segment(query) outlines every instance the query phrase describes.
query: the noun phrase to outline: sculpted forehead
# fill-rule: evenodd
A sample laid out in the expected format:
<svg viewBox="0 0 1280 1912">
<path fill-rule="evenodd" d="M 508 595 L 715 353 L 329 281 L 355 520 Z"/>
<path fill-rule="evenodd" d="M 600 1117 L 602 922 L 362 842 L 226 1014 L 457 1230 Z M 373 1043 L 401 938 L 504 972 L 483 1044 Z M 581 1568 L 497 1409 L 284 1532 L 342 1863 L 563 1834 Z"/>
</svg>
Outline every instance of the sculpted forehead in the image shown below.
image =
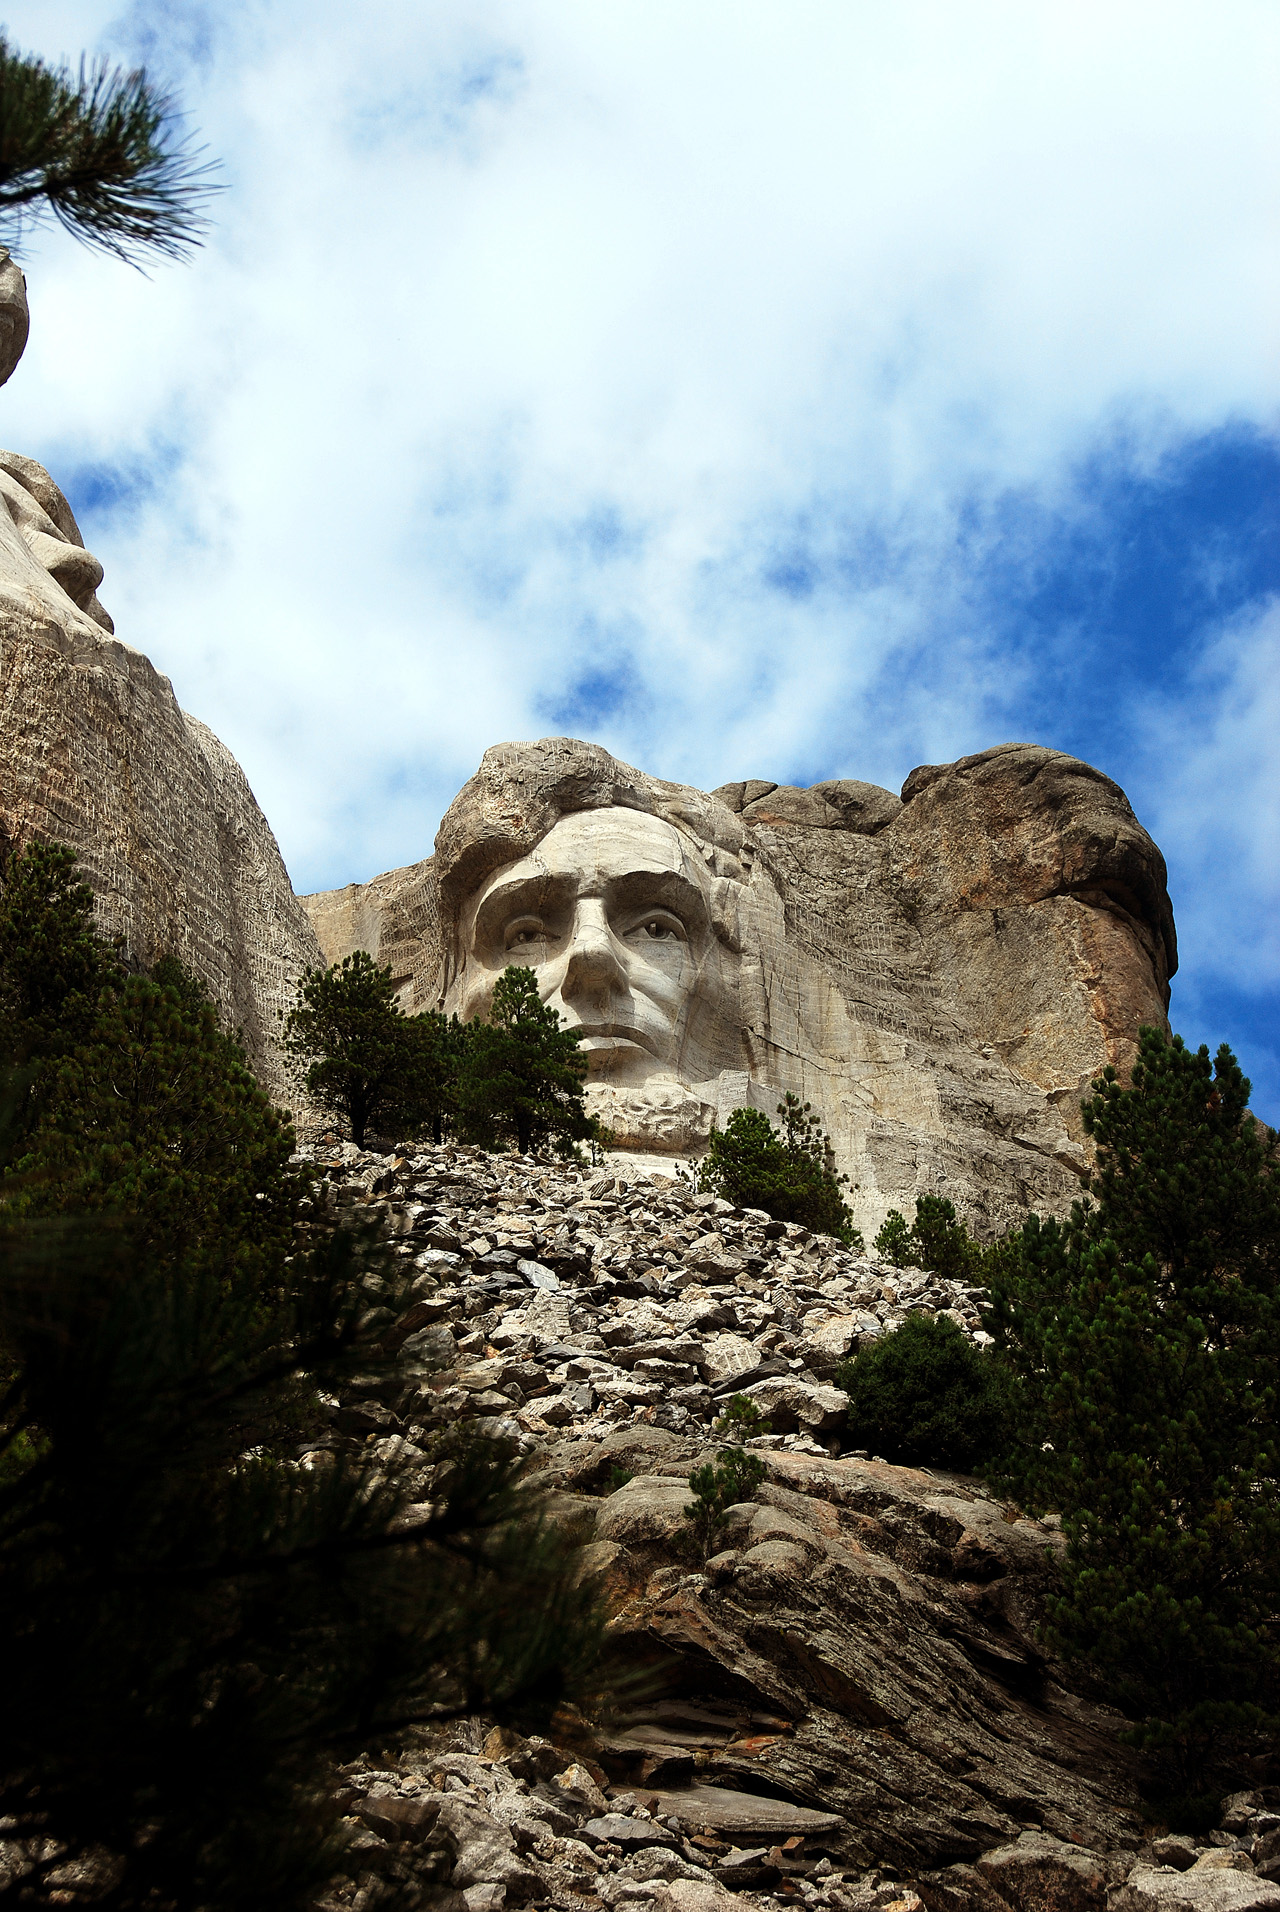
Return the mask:
<svg viewBox="0 0 1280 1912">
<path fill-rule="evenodd" d="M 575 813 L 560 820 L 527 857 L 496 872 L 483 887 L 476 900 L 479 905 L 494 891 L 537 878 L 576 878 L 581 892 L 631 873 L 686 875 L 690 867 L 681 836 L 669 823 L 650 815 L 622 807 Z"/>
</svg>

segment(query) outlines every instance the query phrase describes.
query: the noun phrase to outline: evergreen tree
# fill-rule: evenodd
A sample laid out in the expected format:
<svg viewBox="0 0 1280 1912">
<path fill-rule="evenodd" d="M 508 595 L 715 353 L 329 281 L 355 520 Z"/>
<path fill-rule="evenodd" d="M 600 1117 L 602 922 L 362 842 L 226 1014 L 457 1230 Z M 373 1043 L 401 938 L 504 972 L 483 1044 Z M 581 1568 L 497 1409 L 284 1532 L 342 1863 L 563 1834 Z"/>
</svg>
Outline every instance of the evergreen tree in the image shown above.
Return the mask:
<svg viewBox="0 0 1280 1912">
<path fill-rule="evenodd" d="M 94 928 L 92 891 L 78 878 L 76 854 L 64 845 L 33 843 L 10 859 L 0 891 L 0 1036 L 5 1054 L 16 1067 L 28 1067 L 61 1054 L 86 1038 L 96 1015 L 103 987 L 119 984 L 123 972 L 117 956 Z"/>
<path fill-rule="evenodd" d="M 600 1128 L 585 1108 L 584 1087 L 588 1064 L 580 1049 L 580 1038 L 573 1030 L 562 1028 L 558 1011 L 541 1002 L 532 970 L 510 965 L 495 984 L 488 1021 L 469 1025 L 471 1038 L 458 1087 L 458 1104 L 464 1131 L 471 1139 L 491 1146 L 499 1139 L 513 1140 L 520 1154 L 551 1138 L 566 1147 L 598 1137 Z"/>
<path fill-rule="evenodd" d="M 76 1047 L 46 1064 L 21 1144 L 3 1188 L 10 1215 L 90 1214 L 107 1211 L 125 1223 L 135 1251 L 170 1260 L 199 1257 L 212 1242 L 221 1255 L 229 1242 L 246 1271 L 255 1266 L 265 1273 L 291 1237 L 298 1202 L 309 1187 L 305 1176 L 290 1167 L 293 1130 L 255 1082 L 240 1042 L 221 1028 L 216 1009 L 196 979 L 173 958 L 163 958 L 149 976 L 118 974 L 101 992 L 95 1018 Z"/>
<path fill-rule="evenodd" d="M 1199 1787 L 1254 1732 L 1273 1736 L 1280 1707 L 1280 1431 L 1280 1188 L 1275 1137 L 1247 1115 L 1249 1085 L 1225 1045 L 1215 1059 L 1146 1028 L 1128 1090 L 1108 1068 L 1083 1111 L 1099 1155 L 1089 1194 L 1064 1224 L 1031 1220 L 1021 1232 L 1018 1255 L 993 1270 L 991 1323 L 1023 1386 L 1024 1436 L 1003 1470 L 1007 1482 L 1031 1507 L 1059 1509 L 1069 1544 L 1066 1593 L 1050 1608 L 1058 1644 L 1102 1668 L 1147 1745 L 1165 1748 L 1177 1785 Z"/>
<path fill-rule="evenodd" d="M 847 1178 L 836 1174 L 831 1146 L 810 1106 L 788 1093 L 776 1109 L 783 1122 L 780 1134 L 774 1130 L 767 1116 L 752 1107 L 733 1110 L 723 1131 L 713 1127 L 708 1152 L 699 1172 L 699 1187 L 743 1207 L 760 1208 L 777 1219 L 797 1223 L 842 1240 L 856 1252 L 862 1252 L 863 1242 L 840 1191 Z"/>
<path fill-rule="evenodd" d="M 385 1356 L 360 1327 L 378 1260 L 374 1245 L 332 1232 L 279 1262 L 269 1306 L 260 1277 L 245 1278 L 233 1240 L 195 1264 L 144 1257 L 110 1226 L 59 1221 L 0 1230 L 0 1338 L 10 1371 L 0 1404 L 0 1669 L 5 1698 L 0 1803 L 8 1840 L 31 1843 L 0 1903 L 65 1903 L 69 1861 L 89 1864 L 83 1895 L 121 1908 L 305 1906 L 344 1856 L 333 1764 L 361 1749 L 391 1748 L 407 1724 L 487 1710 L 514 1723 L 543 1725 L 560 1699 L 587 1697 L 602 1635 L 596 1594 L 559 1529 L 545 1523 L 510 1448 L 482 1437 L 436 1444 L 430 1511 L 406 1515 L 411 1483 L 357 1448 L 310 1472 L 293 1458 L 298 1433 L 320 1415 L 318 1387 L 341 1396 L 357 1366 L 362 1394 L 376 1384 L 399 1396 Z"/>
<path fill-rule="evenodd" d="M 331 1763 L 362 1747 L 391 1745 L 404 1726 L 485 1708 L 517 1721 L 544 1720 L 560 1698 L 584 1695 L 598 1658 L 602 1615 L 573 1548 L 545 1521 L 509 1447 L 487 1439 L 440 1441 L 431 1454 L 430 1512 L 406 1516 L 421 1480 L 386 1471 L 354 1445 L 322 1470 L 297 1465 L 298 1434 L 319 1432 L 353 1380 L 398 1405 L 401 1389 L 380 1333 L 410 1302 L 381 1244 L 332 1225 L 288 1169 L 289 1130 L 261 1096 L 197 982 L 168 960 L 147 977 L 127 975 L 99 940 L 69 853 L 37 851 L 14 863 L 0 906 L 0 980 L 13 1052 L 41 1071 L 38 1096 L 15 1104 L 0 1186 L 0 1676 L 5 1696 L 0 1805 L 16 1866 L 0 1902 L 42 1905 L 100 1898 L 118 1908 L 304 1906 L 343 1856 Z"/>
<path fill-rule="evenodd" d="M 891 1209 L 873 1245 L 880 1255 L 897 1267 L 919 1267 L 948 1279 L 961 1281 L 978 1279 L 984 1263 L 985 1250 L 971 1239 L 964 1224 L 958 1220 L 954 1206 L 947 1198 L 927 1195 L 917 1198 L 915 1219 L 909 1228 L 900 1212 Z"/>
<path fill-rule="evenodd" d="M 178 129 L 180 116 L 173 102 L 148 81 L 145 70 L 123 72 L 102 62 L 82 63 L 77 78 L 65 65 L 54 69 L 37 57 L 21 55 L 0 35 L 0 225 L 14 239 L 25 217 L 49 214 L 83 242 L 135 264 L 153 253 L 180 259 L 200 243 L 208 222 L 202 208 L 218 186 Z"/>
<path fill-rule="evenodd" d="M 379 967 L 366 951 L 358 951 L 328 969 L 307 971 L 300 983 L 297 1002 L 284 1021 L 283 1049 L 293 1060 L 308 1096 L 348 1124 L 353 1142 L 362 1148 L 369 1128 L 390 1128 L 413 1134 L 429 1122 L 438 1141 L 452 1105 L 454 1082 L 467 1044 L 459 1024 L 435 1013 L 409 1018 L 397 1005 L 390 967 Z"/>
</svg>

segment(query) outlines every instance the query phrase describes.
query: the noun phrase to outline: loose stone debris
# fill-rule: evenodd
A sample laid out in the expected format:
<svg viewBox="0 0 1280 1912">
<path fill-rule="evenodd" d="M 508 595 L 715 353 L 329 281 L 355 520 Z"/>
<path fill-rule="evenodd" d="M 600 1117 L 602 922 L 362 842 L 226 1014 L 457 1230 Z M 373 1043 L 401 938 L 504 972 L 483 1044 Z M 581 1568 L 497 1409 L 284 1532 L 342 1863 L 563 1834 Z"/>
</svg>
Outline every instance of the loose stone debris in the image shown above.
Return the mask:
<svg viewBox="0 0 1280 1912">
<path fill-rule="evenodd" d="M 411 1307 L 398 1317 L 371 1293 L 372 1319 L 398 1354 L 398 1370 L 332 1407 L 335 1440 L 360 1441 L 420 1499 L 428 1497 L 431 1436 L 459 1420 L 480 1421 L 517 1444 L 608 1589 L 615 1648 L 649 1675 L 653 1697 L 617 1721 L 568 1720 L 557 1741 L 521 1738 L 482 1720 L 412 1736 L 389 1767 L 357 1759 L 342 1770 L 357 1869 L 322 1901 L 328 1912 L 368 1912 L 391 1883 L 413 1883 L 444 1912 L 497 1912 L 529 1904 L 574 1912 L 726 1912 L 796 1903 L 871 1912 L 1280 1912 L 1280 1788 L 1232 1796 L 1207 1842 L 1150 1825 L 1139 1799 L 1136 1757 L 1117 1743 L 1118 1718 L 1044 1657 L 1036 1626 L 1062 1541 L 1055 1527 L 988 1500 L 978 1482 L 849 1450 L 834 1372 L 840 1361 L 914 1312 L 946 1313 L 980 1346 L 979 1290 L 849 1253 L 838 1241 L 696 1192 L 688 1182 L 449 1146 L 383 1155 L 324 1140 L 306 1147 L 338 1206 L 374 1210 L 413 1274 Z M 769 1431 L 747 1438 L 767 1469 L 756 1499 L 729 1510 L 716 1552 L 702 1564 L 689 1550 L 688 1475 L 723 1444 L 713 1425 L 734 1394 L 755 1402 Z M 323 1464 L 319 1444 L 300 1454 L 303 1465 Z"/>
</svg>

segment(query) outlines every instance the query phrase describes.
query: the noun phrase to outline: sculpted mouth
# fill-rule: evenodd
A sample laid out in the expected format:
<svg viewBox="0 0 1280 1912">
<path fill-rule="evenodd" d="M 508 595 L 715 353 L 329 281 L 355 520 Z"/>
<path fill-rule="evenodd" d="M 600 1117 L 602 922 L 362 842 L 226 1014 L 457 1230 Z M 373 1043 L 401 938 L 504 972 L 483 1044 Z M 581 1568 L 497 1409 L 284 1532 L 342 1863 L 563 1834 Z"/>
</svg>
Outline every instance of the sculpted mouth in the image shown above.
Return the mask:
<svg viewBox="0 0 1280 1912">
<path fill-rule="evenodd" d="M 627 1042 L 656 1055 L 656 1048 L 652 1037 L 635 1026 L 609 1022 L 581 1023 L 574 1027 L 584 1047 L 589 1049 L 598 1043 L 613 1042 Z"/>
</svg>

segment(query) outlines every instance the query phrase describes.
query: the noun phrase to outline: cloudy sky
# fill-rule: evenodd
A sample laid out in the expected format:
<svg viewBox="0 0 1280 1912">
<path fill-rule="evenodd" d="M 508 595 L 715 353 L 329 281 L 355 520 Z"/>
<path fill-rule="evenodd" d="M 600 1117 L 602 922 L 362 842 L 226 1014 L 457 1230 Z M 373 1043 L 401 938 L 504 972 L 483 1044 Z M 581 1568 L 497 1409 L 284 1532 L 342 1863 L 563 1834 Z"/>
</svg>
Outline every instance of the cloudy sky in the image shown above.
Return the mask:
<svg viewBox="0 0 1280 1912">
<path fill-rule="evenodd" d="M 140 276 L 53 233 L 27 235 L 32 344 L 1 400 L 4 442 L 51 467 L 108 573 L 101 594 L 126 641 L 145 649 L 244 764 L 301 892 L 363 878 L 427 854 L 441 811 L 492 741 L 565 732 L 594 739 L 650 771 L 707 787 L 748 775 L 802 783 L 845 774 L 897 787 L 909 770 L 1017 737 L 1078 753 L 1119 780 L 1167 855 L 1183 950 L 1173 1021 L 1194 1042 L 1231 1040 L 1253 1078 L 1258 1112 L 1280 1122 L 1280 619 L 1277 233 L 1280 18 L 1272 0 L 609 0 L 170 0 L 10 0 L 7 30 L 23 50 L 143 62 L 180 95 L 228 184 L 198 261 Z"/>
</svg>

